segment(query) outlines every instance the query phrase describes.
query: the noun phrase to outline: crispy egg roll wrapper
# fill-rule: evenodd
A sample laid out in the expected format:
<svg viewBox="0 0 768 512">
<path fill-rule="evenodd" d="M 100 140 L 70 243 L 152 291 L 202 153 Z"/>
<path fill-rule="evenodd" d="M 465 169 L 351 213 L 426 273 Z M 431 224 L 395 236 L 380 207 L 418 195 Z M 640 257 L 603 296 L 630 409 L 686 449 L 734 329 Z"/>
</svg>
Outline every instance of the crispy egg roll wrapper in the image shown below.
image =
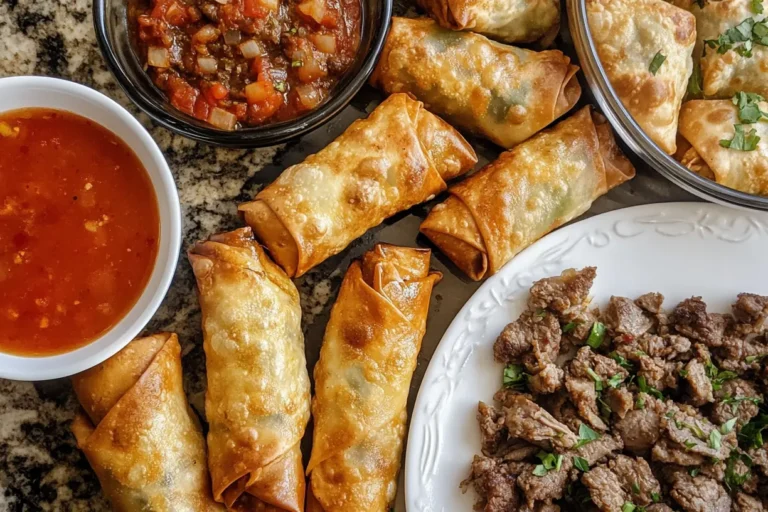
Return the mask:
<svg viewBox="0 0 768 512">
<path fill-rule="evenodd" d="M 729 98 L 738 92 L 753 92 L 768 98 L 768 47 L 754 43 L 751 56 L 742 56 L 732 49 L 722 54 L 718 53 L 718 49 L 708 47 L 704 41 L 712 39 L 717 40 L 720 35 L 743 22 L 746 18 L 752 18 L 758 22 L 765 21 L 768 9 L 764 9 L 764 13 L 756 14 L 753 10 L 753 0 L 711 0 L 704 3 L 703 9 L 696 2 L 690 7 L 697 21 L 697 43 L 695 54 L 697 58 L 703 54 L 700 60 L 703 92 L 705 96 L 716 98 Z M 744 43 L 737 43 L 734 47 L 739 46 Z"/>
<path fill-rule="evenodd" d="M 418 0 L 419 5 L 444 27 L 449 29 L 475 32 L 496 40 L 508 43 L 516 43 L 533 42 L 540 39 L 559 26 L 560 16 L 560 0 Z"/>
<path fill-rule="evenodd" d="M 310 488 L 307 508 L 309 512 L 385 512 L 394 500 L 407 418 L 406 405 L 410 384 L 425 331 L 431 291 L 442 275 L 429 272 L 430 251 L 379 244 L 359 261 L 353 262 L 347 271 L 327 325 L 319 361 L 315 368 L 315 394 L 312 407 L 314 426 L 313 448 L 307 470 L 310 477 Z"/>
<path fill-rule="evenodd" d="M 302 511 L 304 506 L 305 482 L 299 444 L 309 419 L 310 387 L 305 358 L 298 290 L 282 270 L 268 258 L 264 250 L 253 238 L 250 227 L 214 236 L 194 246 L 188 254 L 197 281 L 202 317 L 207 374 L 206 414 L 210 429 L 208 435 L 209 465 L 215 498 L 238 510 Z"/>
<path fill-rule="evenodd" d="M 617 95 L 638 124 L 655 143 L 669 155 L 675 152 L 679 112 L 693 68 L 692 52 L 696 42 L 696 19 L 691 13 L 662 0 L 586 0 L 586 6 L 591 31 L 600 60 Z M 650 71 L 650 66 L 659 51 L 667 58 L 654 72 Z"/>
<path fill-rule="evenodd" d="M 590 107 L 584 107 L 574 115 L 513 149 L 501 154 L 499 158 L 463 182 L 451 188 L 449 199 L 434 207 L 419 229 L 474 281 L 495 273 L 518 253 L 544 235 L 585 212 L 595 199 L 634 176 L 635 170 L 617 146 L 610 128 L 603 117 L 591 113 Z"/>
<path fill-rule="evenodd" d="M 691 147 L 679 158 L 682 164 L 694 171 L 725 186 L 747 193 L 768 196 L 768 123 L 764 121 L 744 125 L 745 132 L 755 129 L 760 139 L 755 150 L 745 151 L 725 148 L 720 145 L 720 140 L 731 140 L 735 134 L 734 124 L 739 124 L 737 107 L 729 100 L 692 100 L 683 104 L 680 116 L 680 134 Z M 768 112 L 768 102 L 760 102 L 759 106 L 762 111 Z"/>
<path fill-rule="evenodd" d="M 351 242 L 392 215 L 425 201 L 447 188 L 446 181 L 465 173 L 478 162 L 474 150 L 458 132 L 442 120 L 425 110 L 422 103 L 402 94 L 391 96 L 379 105 L 368 118 L 355 121 L 347 130 L 326 148 L 284 171 L 274 182 L 259 192 L 253 201 L 240 205 L 239 210 L 275 260 L 292 277 L 300 276 L 329 257 L 341 251 Z"/>
<path fill-rule="evenodd" d="M 150 511 L 155 512 L 174 512 L 225 511 L 224 507 L 213 500 L 207 468 L 205 446 L 199 421 L 189 406 L 183 389 L 180 345 L 175 334 L 164 333 L 134 340 L 118 353 L 100 365 L 72 377 L 73 387 L 83 409 L 76 414 L 72 427 L 78 446 L 82 450 L 98 477 L 105 495 L 116 512 Z"/>
<path fill-rule="evenodd" d="M 388 93 L 408 92 L 412 94 L 434 112 L 458 127 L 486 138 L 507 149 L 527 139 L 571 109 L 580 97 L 581 89 L 575 76 L 578 67 L 570 63 L 570 59 L 558 50 L 536 52 L 498 43 L 477 34 L 447 30 L 429 18 L 413 19 L 393 17 L 392 26 L 370 83 Z"/>
</svg>

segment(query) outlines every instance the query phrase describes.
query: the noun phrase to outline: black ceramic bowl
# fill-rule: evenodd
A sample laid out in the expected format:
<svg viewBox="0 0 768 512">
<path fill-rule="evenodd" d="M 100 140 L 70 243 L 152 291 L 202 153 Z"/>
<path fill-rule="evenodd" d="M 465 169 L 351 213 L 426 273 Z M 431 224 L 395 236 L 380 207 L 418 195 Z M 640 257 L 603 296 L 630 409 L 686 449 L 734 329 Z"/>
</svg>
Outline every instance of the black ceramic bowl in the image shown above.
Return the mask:
<svg viewBox="0 0 768 512">
<path fill-rule="evenodd" d="M 314 129 L 331 119 L 343 109 L 366 82 L 374 67 L 389 29 L 392 12 L 392 0 L 362 0 L 362 36 L 356 59 L 351 68 L 332 91 L 329 99 L 315 109 L 293 120 L 256 127 L 248 127 L 233 131 L 219 130 L 172 107 L 163 93 L 155 86 L 139 60 L 131 23 L 127 15 L 129 0 L 94 0 L 93 13 L 96 36 L 103 55 L 109 68 L 124 91 L 132 101 L 158 123 L 179 134 L 209 144 L 230 147 L 263 147 L 285 142 Z"/>
</svg>

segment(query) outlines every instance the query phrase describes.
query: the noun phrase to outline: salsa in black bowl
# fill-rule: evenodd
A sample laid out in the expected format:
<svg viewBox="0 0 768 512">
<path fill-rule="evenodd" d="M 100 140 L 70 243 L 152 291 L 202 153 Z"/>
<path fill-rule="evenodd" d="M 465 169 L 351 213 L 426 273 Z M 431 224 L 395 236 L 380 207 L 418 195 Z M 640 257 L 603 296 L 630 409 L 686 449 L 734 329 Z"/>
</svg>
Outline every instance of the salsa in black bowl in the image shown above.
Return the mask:
<svg viewBox="0 0 768 512">
<path fill-rule="evenodd" d="M 110 68 L 129 97 L 156 121 L 178 133 L 206 143 L 236 147 L 266 146 L 282 142 L 312 130 L 338 113 L 364 84 L 376 61 L 388 29 L 392 6 L 390 0 L 95 0 L 94 21 L 100 46 Z"/>
</svg>

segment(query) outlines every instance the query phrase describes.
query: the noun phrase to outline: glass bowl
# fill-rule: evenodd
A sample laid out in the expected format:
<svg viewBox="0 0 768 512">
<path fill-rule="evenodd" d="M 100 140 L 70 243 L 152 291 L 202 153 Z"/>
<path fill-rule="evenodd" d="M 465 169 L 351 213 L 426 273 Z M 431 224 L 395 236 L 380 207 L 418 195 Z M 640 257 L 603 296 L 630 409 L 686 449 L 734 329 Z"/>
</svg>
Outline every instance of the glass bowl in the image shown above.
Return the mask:
<svg viewBox="0 0 768 512">
<path fill-rule="evenodd" d="M 260 147 L 278 144 L 300 136 L 318 127 L 331 119 L 345 107 L 366 82 L 374 67 L 388 32 L 392 11 L 392 0 L 362 0 L 362 19 L 361 40 L 356 59 L 350 69 L 331 92 L 329 99 L 315 109 L 296 119 L 257 127 L 248 127 L 233 131 L 226 131 L 215 128 L 172 107 L 163 93 L 154 84 L 144 69 L 137 55 L 133 30 L 127 15 L 130 0 L 94 0 L 93 7 L 94 26 L 99 46 L 109 68 L 128 97 L 142 110 L 161 125 L 179 134 L 204 143 L 228 147 Z"/>
<path fill-rule="evenodd" d="M 649 138 L 625 108 L 612 87 L 598 56 L 589 27 L 585 0 L 566 0 L 570 32 L 579 62 L 596 102 L 615 130 L 631 150 L 655 170 L 680 187 L 706 200 L 729 206 L 768 211 L 768 198 L 742 192 L 726 187 L 692 172 L 663 151 Z"/>
</svg>

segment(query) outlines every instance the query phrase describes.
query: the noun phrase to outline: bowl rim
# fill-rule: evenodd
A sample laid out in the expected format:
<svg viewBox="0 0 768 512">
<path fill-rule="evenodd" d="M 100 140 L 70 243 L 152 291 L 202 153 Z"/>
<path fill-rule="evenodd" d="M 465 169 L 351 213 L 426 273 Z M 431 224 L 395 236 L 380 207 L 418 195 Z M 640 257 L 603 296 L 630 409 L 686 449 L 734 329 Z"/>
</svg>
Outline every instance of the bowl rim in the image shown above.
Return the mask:
<svg viewBox="0 0 768 512">
<path fill-rule="evenodd" d="M 114 43 L 108 34 L 105 4 L 108 0 L 94 0 L 92 8 L 93 19 L 97 42 L 108 68 L 121 88 L 132 102 L 159 124 L 175 133 L 197 141 L 212 145 L 233 148 L 251 148 L 272 146 L 297 138 L 319 127 L 337 116 L 349 103 L 365 84 L 373 70 L 384 45 L 390 27 L 393 8 L 393 0 L 376 0 L 382 10 L 380 24 L 370 29 L 376 31 L 370 49 L 357 73 L 348 79 L 349 83 L 317 108 L 298 118 L 277 123 L 231 131 L 225 131 L 193 124 L 186 118 L 193 119 L 170 106 L 167 102 L 160 104 L 141 92 L 141 87 L 134 83 L 125 71 L 114 50 Z M 363 17 L 361 28 L 366 23 Z"/>
<path fill-rule="evenodd" d="M 100 125 L 105 125 L 83 111 L 83 103 L 100 111 L 124 127 L 126 133 L 140 141 L 141 153 L 147 155 L 145 160 L 136 146 L 128 143 L 124 137 L 107 127 L 136 153 L 150 178 L 157 202 L 160 224 L 160 239 L 152 273 L 136 302 L 115 325 L 90 342 L 76 349 L 59 354 L 40 356 L 29 356 L 0 352 L 0 378 L 28 381 L 39 381 L 65 377 L 78 373 L 101 363 L 121 350 L 145 328 L 163 301 L 174 277 L 181 247 L 182 220 L 178 192 L 170 169 L 158 145 L 138 120 L 119 104 L 102 93 L 81 84 L 57 78 L 38 76 L 16 76 L 0 78 L 0 93 L 12 95 L 14 90 L 40 90 L 54 92 L 61 96 L 71 96 L 82 102 L 78 108 L 73 101 L 73 108 L 52 107 L 42 102 L 37 106 L 26 104 L 3 111 L 27 108 L 50 108 L 66 111 L 90 119 Z"/>
<path fill-rule="evenodd" d="M 589 26 L 586 5 L 586 0 L 568 0 L 567 5 L 569 28 L 579 60 L 579 64 L 598 105 L 613 127 L 630 149 L 652 168 L 681 188 L 703 199 L 726 206 L 763 211 L 768 211 L 768 198 L 739 191 L 725 186 L 696 174 L 681 164 L 661 149 L 643 130 L 624 106 L 615 91 L 599 58 Z"/>
</svg>

